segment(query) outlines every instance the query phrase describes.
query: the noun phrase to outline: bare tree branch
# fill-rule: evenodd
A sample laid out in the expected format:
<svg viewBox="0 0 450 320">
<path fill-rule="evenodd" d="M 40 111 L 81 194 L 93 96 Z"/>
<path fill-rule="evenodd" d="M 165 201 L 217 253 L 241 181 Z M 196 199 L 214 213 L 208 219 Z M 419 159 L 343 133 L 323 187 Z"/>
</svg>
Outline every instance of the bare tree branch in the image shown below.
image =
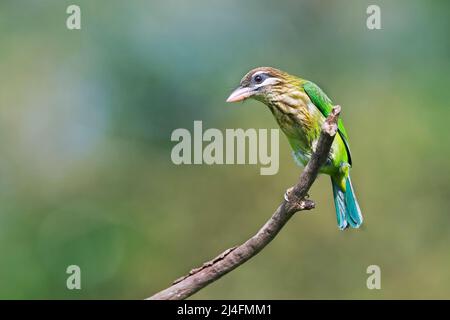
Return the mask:
<svg viewBox="0 0 450 320">
<path fill-rule="evenodd" d="M 286 191 L 285 199 L 279 206 L 272 216 L 256 234 L 244 243 L 238 246 L 228 249 L 212 260 L 205 263 L 200 267 L 190 271 L 189 274 L 174 281 L 173 285 L 147 298 L 151 300 L 179 300 L 187 298 L 209 284 L 217 280 L 224 275 L 233 270 L 260 252 L 268 243 L 270 243 L 290 218 L 298 211 L 314 209 L 315 205 L 313 201 L 306 199 L 308 191 L 318 175 L 320 167 L 324 164 L 327 159 L 334 137 L 338 131 L 337 123 L 341 108 L 335 105 L 331 113 L 323 124 L 321 133 L 316 148 L 309 161 L 302 173 L 297 184 Z"/>
</svg>

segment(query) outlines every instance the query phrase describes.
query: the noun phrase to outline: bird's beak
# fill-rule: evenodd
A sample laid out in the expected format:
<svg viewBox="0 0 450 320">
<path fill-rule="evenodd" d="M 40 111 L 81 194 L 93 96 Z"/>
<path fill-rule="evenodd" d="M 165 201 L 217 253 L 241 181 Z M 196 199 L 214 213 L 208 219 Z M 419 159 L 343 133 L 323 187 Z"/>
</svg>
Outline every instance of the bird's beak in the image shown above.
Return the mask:
<svg viewBox="0 0 450 320">
<path fill-rule="evenodd" d="M 239 87 L 233 91 L 230 95 L 226 101 L 227 102 L 236 102 L 244 100 L 252 95 L 253 95 L 253 93 L 252 89 L 245 87 Z"/>
</svg>

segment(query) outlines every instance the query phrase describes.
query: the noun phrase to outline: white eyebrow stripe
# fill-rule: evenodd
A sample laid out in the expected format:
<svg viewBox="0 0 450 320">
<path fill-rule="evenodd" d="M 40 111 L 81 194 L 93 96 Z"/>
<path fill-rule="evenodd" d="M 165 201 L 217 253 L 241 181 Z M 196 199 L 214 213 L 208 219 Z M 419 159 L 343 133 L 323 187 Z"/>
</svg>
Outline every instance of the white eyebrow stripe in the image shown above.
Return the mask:
<svg viewBox="0 0 450 320">
<path fill-rule="evenodd" d="M 259 88 L 260 87 L 268 85 L 272 85 L 278 83 L 279 81 L 279 79 L 272 77 L 266 79 L 260 84 L 255 85 L 255 87 Z"/>
</svg>

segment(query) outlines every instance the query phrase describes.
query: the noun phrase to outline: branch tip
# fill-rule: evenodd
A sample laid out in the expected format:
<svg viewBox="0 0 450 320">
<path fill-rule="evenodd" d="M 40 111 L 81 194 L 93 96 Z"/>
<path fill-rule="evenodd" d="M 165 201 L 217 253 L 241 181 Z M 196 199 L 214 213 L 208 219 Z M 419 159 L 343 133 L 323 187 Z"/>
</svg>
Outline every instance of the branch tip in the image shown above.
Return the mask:
<svg viewBox="0 0 450 320">
<path fill-rule="evenodd" d="M 341 110 L 341 109 L 340 105 L 335 105 L 337 106 L 334 106 L 331 112 L 327 118 L 326 119 L 322 126 L 322 130 L 327 134 L 330 136 L 335 136 L 338 130 L 338 120 Z"/>
</svg>

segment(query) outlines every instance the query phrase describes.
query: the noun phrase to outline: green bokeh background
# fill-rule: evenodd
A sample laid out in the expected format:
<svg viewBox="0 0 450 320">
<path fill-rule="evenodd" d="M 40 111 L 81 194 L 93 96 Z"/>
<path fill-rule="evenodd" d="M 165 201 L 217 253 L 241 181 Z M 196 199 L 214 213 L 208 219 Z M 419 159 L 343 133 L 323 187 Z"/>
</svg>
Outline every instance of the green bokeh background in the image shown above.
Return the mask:
<svg viewBox="0 0 450 320">
<path fill-rule="evenodd" d="M 169 157 L 173 146 L 169 136 L 175 128 L 193 129 L 193 120 L 202 120 L 204 128 L 277 128 L 268 108 L 257 102 L 229 105 L 224 100 L 246 71 L 257 66 L 272 65 L 316 82 L 343 108 L 343 118 L 349 133 L 354 162 L 352 177 L 365 218 L 364 229 L 340 232 L 336 225 L 329 178 L 320 176 L 310 192 L 318 207 L 311 213 L 295 216 L 278 236 L 260 255 L 192 297 L 217 299 L 392 298 L 450 298 L 450 145 L 449 132 L 450 70 L 449 3 L 445 1 L 199 1 L 14 1 L 0 3 L 0 298 L 87 298 L 142 299 L 169 285 L 171 281 L 228 248 L 247 239 L 267 220 L 279 203 L 284 190 L 295 183 L 300 171 L 292 160 L 286 139 L 280 135 L 280 172 L 275 176 L 261 176 L 256 165 L 174 165 Z M 82 30 L 69 32 L 65 25 L 67 5 L 77 3 L 82 9 Z M 66 267 L 74 263 L 82 267 L 82 291 L 66 289 Z M 382 290 L 368 290 L 366 268 L 373 263 L 382 267 Z M 366 29 L 367 5 L 378 4 L 381 8 L 382 30 Z"/>
</svg>

